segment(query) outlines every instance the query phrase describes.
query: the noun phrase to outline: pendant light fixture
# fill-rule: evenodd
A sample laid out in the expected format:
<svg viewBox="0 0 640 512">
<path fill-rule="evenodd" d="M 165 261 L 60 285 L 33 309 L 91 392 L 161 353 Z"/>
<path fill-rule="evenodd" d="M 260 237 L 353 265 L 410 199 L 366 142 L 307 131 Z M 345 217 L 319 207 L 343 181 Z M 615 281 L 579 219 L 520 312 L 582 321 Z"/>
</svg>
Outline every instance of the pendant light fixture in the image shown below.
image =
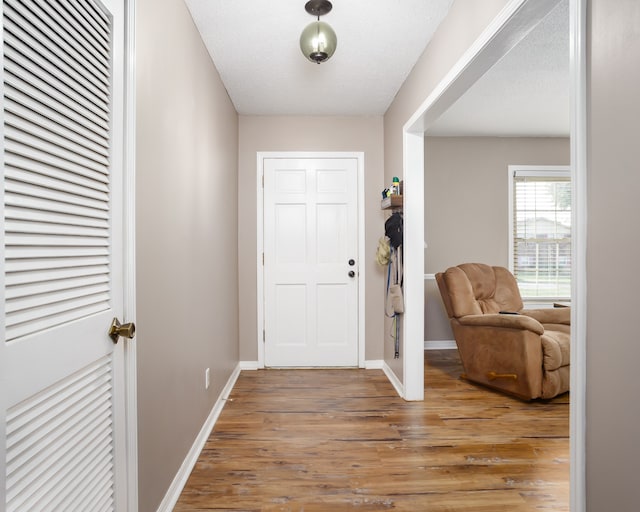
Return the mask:
<svg viewBox="0 0 640 512">
<path fill-rule="evenodd" d="M 335 33 L 331 26 L 324 22 L 320 21 L 320 16 L 324 15 L 331 11 L 332 7 L 332 3 L 327 0 L 310 0 L 305 5 L 305 10 L 310 14 L 317 17 L 317 21 L 311 23 L 304 29 L 300 37 L 300 47 L 306 58 L 312 62 L 319 64 L 327 60 L 334 54 L 337 44 L 337 38 Z"/>
</svg>

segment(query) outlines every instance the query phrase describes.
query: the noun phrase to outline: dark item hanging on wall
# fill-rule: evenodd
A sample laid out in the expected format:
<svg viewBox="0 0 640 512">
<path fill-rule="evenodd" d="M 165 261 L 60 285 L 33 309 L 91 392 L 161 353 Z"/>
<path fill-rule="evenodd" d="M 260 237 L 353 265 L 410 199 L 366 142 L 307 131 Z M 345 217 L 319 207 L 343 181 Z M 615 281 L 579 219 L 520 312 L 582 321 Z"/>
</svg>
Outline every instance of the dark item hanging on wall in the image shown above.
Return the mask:
<svg viewBox="0 0 640 512">
<path fill-rule="evenodd" d="M 390 243 L 393 248 L 397 248 L 402 245 L 403 241 L 403 218 L 401 212 L 394 212 L 387 220 L 385 223 L 385 235 L 390 239 Z"/>
</svg>

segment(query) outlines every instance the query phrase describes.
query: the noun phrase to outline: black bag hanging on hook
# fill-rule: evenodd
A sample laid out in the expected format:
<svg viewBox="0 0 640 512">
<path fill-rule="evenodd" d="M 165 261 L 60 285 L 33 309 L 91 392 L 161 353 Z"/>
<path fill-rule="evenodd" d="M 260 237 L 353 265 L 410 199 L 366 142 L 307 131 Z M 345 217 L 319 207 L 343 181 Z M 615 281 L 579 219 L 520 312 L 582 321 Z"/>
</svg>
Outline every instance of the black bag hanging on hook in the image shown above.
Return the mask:
<svg viewBox="0 0 640 512">
<path fill-rule="evenodd" d="M 390 240 L 390 244 L 393 248 L 397 248 L 402 245 L 403 241 L 403 218 L 401 212 L 395 212 L 385 221 L 385 234 Z"/>
</svg>

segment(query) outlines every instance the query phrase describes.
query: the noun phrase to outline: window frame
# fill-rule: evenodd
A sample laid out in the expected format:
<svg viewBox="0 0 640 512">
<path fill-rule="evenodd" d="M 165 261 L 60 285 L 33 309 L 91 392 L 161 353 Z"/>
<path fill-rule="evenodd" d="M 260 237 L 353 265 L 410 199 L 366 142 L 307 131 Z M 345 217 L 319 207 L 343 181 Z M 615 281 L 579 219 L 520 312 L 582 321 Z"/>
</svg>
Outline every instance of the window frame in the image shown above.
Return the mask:
<svg viewBox="0 0 640 512">
<path fill-rule="evenodd" d="M 514 188 L 514 183 L 516 175 L 520 177 L 553 178 L 568 178 L 571 183 L 571 165 L 508 165 L 508 263 L 510 272 L 515 276 L 514 251 L 514 209 L 515 205 Z M 557 301 L 570 301 L 571 297 L 550 296 L 548 297 L 529 297 L 523 296 L 522 298 L 524 303 L 542 303 L 547 304 Z M 571 208 L 573 212 L 573 196 L 572 199 Z M 571 229 L 573 234 L 574 227 L 572 224 Z"/>
</svg>

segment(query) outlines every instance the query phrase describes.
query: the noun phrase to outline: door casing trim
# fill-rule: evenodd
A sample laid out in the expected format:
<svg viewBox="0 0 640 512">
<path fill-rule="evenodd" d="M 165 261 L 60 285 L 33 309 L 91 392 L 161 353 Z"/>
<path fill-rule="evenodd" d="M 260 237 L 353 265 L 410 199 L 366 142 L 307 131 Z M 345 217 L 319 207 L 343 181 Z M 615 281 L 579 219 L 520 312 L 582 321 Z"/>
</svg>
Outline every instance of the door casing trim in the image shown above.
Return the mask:
<svg viewBox="0 0 640 512">
<path fill-rule="evenodd" d="M 358 361 L 358 368 L 365 368 L 365 351 L 366 347 L 364 330 L 365 322 L 365 284 L 366 276 L 364 263 L 366 259 L 364 248 L 365 244 L 364 178 L 364 152 L 271 152 L 257 152 L 256 180 L 257 244 L 256 260 L 257 278 L 256 282 L 257 294 L 257 326 L 256 339 L 258 350 L 258 368 L 265 368 L 265 363 L 263 334 L 264 328 L 264 271 L 263 262 L 264 240 L 264 217 L 263 176 L 264 160 L 278 158 L 286 159 L 307 158 L 353 158 L 357 160 L 357 214 L 358 248 Z"/>
<path fill-rule="evenodd" d="M 136 0 L 125 0 L 124 85 L 124 127 L 123 190 L 123 252 L 123 322 L 135 322 L 136 316 L 136 229 L 136 220 L 135 216 L 136 206 L 136 172 L 136 137 L 135 24 Z M 127 511 L 138 512 L 138 469 L 137 416 L 137 340 L 121 340 L 124 344 L 124 371 L 126 430 L 126 495 Z"/>
</svg>

